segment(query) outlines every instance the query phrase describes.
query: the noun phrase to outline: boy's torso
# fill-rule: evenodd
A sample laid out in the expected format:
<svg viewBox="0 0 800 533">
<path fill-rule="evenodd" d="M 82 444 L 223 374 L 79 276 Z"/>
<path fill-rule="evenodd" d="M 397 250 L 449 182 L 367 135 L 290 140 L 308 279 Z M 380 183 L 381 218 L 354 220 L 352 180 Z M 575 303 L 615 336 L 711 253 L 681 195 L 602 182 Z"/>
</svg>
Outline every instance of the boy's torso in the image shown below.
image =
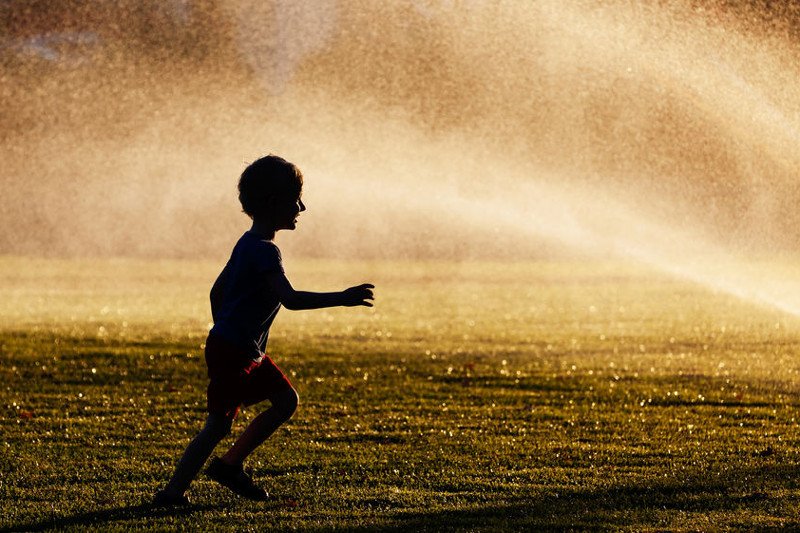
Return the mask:
<svg viewBox="0 0 800 533">
<path fill-rule="evenodd" d="M 228 262 L 220 275 L 222 287 L 220 302 L 212 302 L 212 311 L 215 321 L 211 333 L 218 335 L 248 351 L 255 358 L 260 357 L 266 349 L 270 327 L 280 308 L 280 302 L 277 295 L 270 288 L 267 278 L 271 273 L 283 272 L 279 250 L 275 244 L 251 232 L 246 232 L 239 240 L 235 246 Z"/>
</svg>

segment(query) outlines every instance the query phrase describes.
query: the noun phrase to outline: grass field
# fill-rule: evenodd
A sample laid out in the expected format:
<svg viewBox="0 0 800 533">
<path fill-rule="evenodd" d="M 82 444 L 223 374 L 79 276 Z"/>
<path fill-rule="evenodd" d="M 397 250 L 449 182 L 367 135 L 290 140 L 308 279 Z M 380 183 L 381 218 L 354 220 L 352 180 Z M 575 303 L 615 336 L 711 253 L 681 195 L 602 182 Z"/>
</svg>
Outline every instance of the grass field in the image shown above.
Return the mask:
<svg viewBox="0 0 800 533">
<path fill-rule="evenodd" d="M 253 456 L 254 474 L 274 497 L 267 503 L 245 502 L 202 478 L 190 488 L 191 508 L 167 512 L 146 505 L 204 419 L 205 381 L 202 348 L 210 319 L 206 295 L 219 264 L 215 262 L 107 260 L 52 260 L 0 257 L 0 435 L 0 530 L 83 529 L 374 530 L 407 531 L 557 529 L 701 530 L 800 527 L 800 457 L 797 392 L 800 381 L 800 320 L 622 263 L 442 263 L 286 261 L 295 287 L 329 291 L 367 280 L 376 283 L 377 307 L 298 312 L 282 311 L 273 328 L 271 352 L 299 389 L 302 404 L 296 416 Z M 234 431 L 259 412 L 252 407 L 242 413 Z"/>
</svg>

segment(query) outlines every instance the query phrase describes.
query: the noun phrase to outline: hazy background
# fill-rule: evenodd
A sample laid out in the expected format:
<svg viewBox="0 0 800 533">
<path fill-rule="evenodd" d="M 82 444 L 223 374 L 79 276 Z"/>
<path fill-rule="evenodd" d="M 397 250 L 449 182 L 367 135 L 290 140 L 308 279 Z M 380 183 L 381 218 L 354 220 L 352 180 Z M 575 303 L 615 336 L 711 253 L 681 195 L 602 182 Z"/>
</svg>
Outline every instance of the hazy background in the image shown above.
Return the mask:
<svg viewBox="0 0 800 533">
<path fill-rule="evenodd" d="M 575 254 L 638 259 L 677 274 L 704 279 L 690 263 L 791 251 L 800 243 L 798 196 L 800 97 L 798 92 L 800 9 L 791 3 L 704 1 L 542 1 L 440 0 L 392 1 L 121 0 L 105 2 L 11 0 L 0 3 L 0 253 L 57 256 L 135 256 L 224 258 L 248 223 L 236 199 L 236 179 L 247 163 L 271 151 L 297 163 L 307 177 L 304 198 L 308 206 L 294 234 L 279 234 L 278 243 L 293 256 L 408 258 L 536 258 Z"/>
</svg>

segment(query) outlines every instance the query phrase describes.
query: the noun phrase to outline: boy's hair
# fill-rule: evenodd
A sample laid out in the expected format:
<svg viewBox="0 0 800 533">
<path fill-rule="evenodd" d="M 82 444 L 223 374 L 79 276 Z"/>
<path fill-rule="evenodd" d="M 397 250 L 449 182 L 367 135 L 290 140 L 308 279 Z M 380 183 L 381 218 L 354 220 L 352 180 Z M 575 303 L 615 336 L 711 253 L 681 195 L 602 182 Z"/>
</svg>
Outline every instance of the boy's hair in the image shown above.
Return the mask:
<svg viewBox="0 0 800 533">
<path fill-rule="evenodd" d="M 239 198 L 244 212 L 251 218 L 262 210 L 267 198 L 274 196 L 299 196 L 303 183 L 302 173 L 295 165 L 278 156 L 270 154 L 259 159 L 249 165 L 242 173 L 238 184 Z"/>
</svg>

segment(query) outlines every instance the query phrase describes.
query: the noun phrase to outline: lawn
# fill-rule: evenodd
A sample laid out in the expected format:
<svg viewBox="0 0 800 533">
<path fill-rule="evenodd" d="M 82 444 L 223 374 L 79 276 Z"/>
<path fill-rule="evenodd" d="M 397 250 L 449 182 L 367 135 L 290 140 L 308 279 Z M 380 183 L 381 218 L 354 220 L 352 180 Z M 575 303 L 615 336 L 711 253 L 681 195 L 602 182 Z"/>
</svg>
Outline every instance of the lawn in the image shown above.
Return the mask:
<svg viewBox="0 0 800 533">
<path fill-rule="evenodd" d="M 243 501 L 201 477 L 192 485 L 190 508 L 167 511 L 147 504 L 203 421 L 206 383 L 202 349 L 210 319 L 207 294 L 220 262 L 115 259 L 65 260 L 0 257 L 0 509 L 0 530 L 84 529 L 265 530 L 367 530 L 410 531 L 555 529 L 708 530 L 723 528 L 800 528 L 800 465 L 797 392 L 800 381 L 800 319 L 632 265 L 610 262 L 383 262 L 286 259 L 287 272 L 297 288 L 332 291 L 367 280 L 376 283 L 376 307 L 294 312 L 283 310 L 273 326 L 270 351 L 298 388 L 302 404 L 295 417 L 253 456 L 250 467 L 273 497 L 266 504 Z M 233 432 L 259 412 L 254 406 L 242 412 Z"/>
</svg>

